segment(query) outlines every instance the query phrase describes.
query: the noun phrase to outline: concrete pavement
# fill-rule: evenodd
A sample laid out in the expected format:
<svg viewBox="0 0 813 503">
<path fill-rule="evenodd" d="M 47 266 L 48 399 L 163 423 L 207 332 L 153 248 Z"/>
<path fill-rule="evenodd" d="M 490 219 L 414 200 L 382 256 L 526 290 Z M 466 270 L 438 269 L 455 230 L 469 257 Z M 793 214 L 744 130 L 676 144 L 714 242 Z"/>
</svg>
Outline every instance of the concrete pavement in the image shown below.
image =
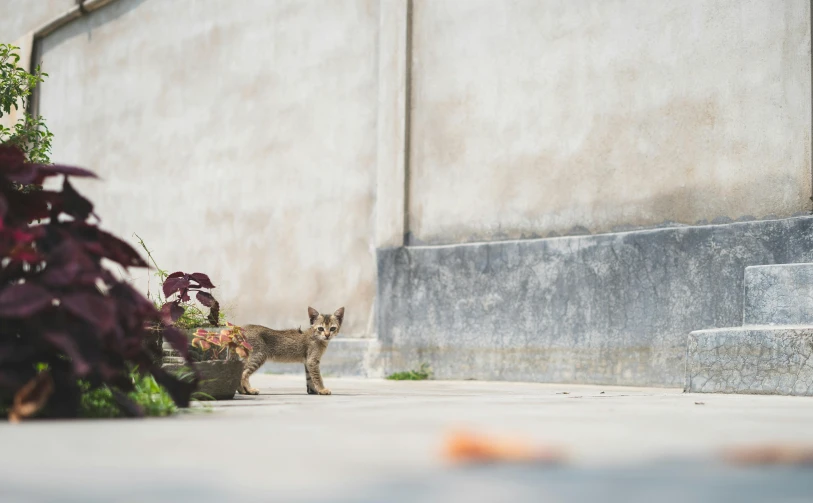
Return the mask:
<svg viewBox="0 0 813 503">
<path fill-rule="evenodd" d="M 789 469 L 738 471 L 714 461 L 716 453 L 723 447 L 770 442 L 813 443 L 813 399 L 799 397 L 687 394 L 671 389 L 464 381 L 395 382 L 369 379 L 327 378 L 333 396 L 308 396 L 303 377 L 259 375 L 252 380 L 263 394 L 217 403 L 212 412 L 186 414 L 169 419 L 55 422 L 35 422 L 19 425 L 0 424 L 0 501 L 154 502 L 167 501 L 504 501 L 500 495 L 514 494 L 515 501 L 538 501 L 539 494 L 547 494 L 551 501 L 614 501 L 612 494 L 623 495 L 623 501 L 639 501 L 630 495 L 653 484 L 662 501 L 670 501 L 664 491 L 686 501 L 686 490 L 693 489 L 692 501 L 717 501 L 721 490 L 740 491 L 740 501 L 762 501 L 749 484 L 770 490 L 774 501 L 796 501 L 798 495 L 813 494 L 813 471 Z M 516 436 L 566 449 L 572 462 L 564 468 L 526 467 L 452 468 L 440 454 L 445 434 L 461 426 L 477 432 Z"/>
</svg>

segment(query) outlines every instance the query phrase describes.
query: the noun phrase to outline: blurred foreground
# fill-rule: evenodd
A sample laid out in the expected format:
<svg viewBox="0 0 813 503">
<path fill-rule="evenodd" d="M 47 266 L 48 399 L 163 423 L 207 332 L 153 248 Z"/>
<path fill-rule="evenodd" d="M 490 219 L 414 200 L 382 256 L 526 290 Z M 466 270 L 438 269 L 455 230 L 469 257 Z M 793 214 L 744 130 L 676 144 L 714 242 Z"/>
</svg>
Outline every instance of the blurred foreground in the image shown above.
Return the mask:
<svg viewBox="0 0 813 503">
<path fill-rule="evenodd" d="M 193 413 L 173 419 L 57 422 L 52 421 L 0 426 L 0 502 L 15 502 L 310 501 L 351 502 L 448 501 L 642 501 L 802 501 L 813 492 L 813 469 L 802 466 L 738 467 L 726 464 L 719 455 L 724 448 L 768 444 L 813 445 L 813 401 L 794 397 L 739 395 L 691 395 L 672 389 L 634 388 L 494 382 L 392 381 L 326 378 L 335 395 L 327 397 L 305 395 L 304 377 L 257 375 L 255 384 L 263 394 L 220 403 L 209 413 Z M 568 460 L 561 466 L 492 464 L 488 466 L 460 466 L 443 457 L 447 435 L 460 428 L 562 449 Z"/>
</svg>

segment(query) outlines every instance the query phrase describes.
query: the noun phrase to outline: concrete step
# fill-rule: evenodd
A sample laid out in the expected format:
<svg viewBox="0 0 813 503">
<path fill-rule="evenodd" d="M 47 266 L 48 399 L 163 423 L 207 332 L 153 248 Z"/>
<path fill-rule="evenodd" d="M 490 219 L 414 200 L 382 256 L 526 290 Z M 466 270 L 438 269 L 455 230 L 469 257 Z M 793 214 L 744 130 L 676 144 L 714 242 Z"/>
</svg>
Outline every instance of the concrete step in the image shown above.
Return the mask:
<svg viewBox="0 0 813 503">
<path fill-rule="evenodd" d="M 797 326 L 753 326 L 695 331 L 688 336 L 685 391 L 700 393 L 741 393 L 813 396 L 813 325 Z"/>
<path fill-rule="evenodd" d="M 370 367 L 371 357 L 378 341 L 373 339 L 351 338 L 339 338 L 330 342 L 322 358 L 320 366 L 323 377 L 367 377 L 371 375 Z M 268 362 L 258 370 L 258 373 L 289 374 L 304 374 L 304 368 L 302 364 L 296 364 Z"/>
<path fill-rule="evenodd" d="M 813 325 L 813 263 L 800 263 L 798 264 L 784 264 L 746 267 L 744 279 L 743 325 Z"/>
</svg>

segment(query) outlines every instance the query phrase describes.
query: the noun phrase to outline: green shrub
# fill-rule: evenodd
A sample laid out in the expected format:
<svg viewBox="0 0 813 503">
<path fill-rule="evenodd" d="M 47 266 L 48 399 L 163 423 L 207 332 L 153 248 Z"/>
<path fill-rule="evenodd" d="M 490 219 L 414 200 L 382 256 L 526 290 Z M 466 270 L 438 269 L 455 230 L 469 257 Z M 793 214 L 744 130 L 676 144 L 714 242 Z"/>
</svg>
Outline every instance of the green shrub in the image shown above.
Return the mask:
<svg viewBox="0 0 813 503">
<path fill-rule="evenodd" d="M 47 76 L 38 66 L 33 74 L 28 73 L 22 68 L 18 66 L 20 58 L 18 52 L 20 48 L 7 44 L 0 44 L 0 117 L 10 113 L 12 108 L 24 111 L 29 107 L 32 90 Z M 50 163 L 51 140 L 53 136 L 42 118 L 23 113 L 18 122 L 11 127 L 0 126 L 0 144 L 15 145 L 23 151 L 28 162 L 46 164 Z"/>
<path fill-rule="evenodd" d="M 155 380 L 150 374 L 142 375 L 135 371 L 131 375 L 135 387 L 134 391 L 127 393 L 127 397 L 142 409 L 145 416 L 157 417 L 175 414 L 178 410 L 170 395 Z M 108 418 L 123 417 L 123 414 L 116 401 L 110 388 L 104 387 L 93 389 L 86 383 L 81 383 L 82 393 L 80 415 L 86 418 Z"/>
<path fill-rule="evenodd" d="M 424 363 L 420 366 L 418 370 L 413 370 L 402 372 L 397 372 L 387 376 L 387 379 L 392 380 L 427 380 L 432 378 L 432 372 L 428 365 Z"/>
</svg>

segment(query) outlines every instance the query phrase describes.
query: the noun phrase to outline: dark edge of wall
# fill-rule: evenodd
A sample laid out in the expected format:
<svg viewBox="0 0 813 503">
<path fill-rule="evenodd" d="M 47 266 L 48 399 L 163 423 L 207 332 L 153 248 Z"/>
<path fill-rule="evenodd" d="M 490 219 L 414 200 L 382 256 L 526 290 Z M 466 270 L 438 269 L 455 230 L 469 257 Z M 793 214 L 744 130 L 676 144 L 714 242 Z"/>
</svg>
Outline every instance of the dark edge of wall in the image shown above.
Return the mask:
<svg viewBox="0 0 813 503">
<path fill-rule="evenodd" d="M 408 247 L 411 243 L 410 222 L 410 207 L 411 187 L 410 174 L 411 152 L 412 79 L 413 53 L 413 0 L 407 0 L 405 56 L 405 95 L 404 118 L 404 177 L 403 238 L 403 245 Z"/>
<path fill-rule="evenodd" d="M 612 234 L 445 246 L 386 249 L 378 250 L 377 323 L 381 352 L 374 365 L 387 373 L 429 363 L 438 378 L 499 380 L 681 387 L 684 379 L 687 335 L 693 330 L 741 325 L 744 267 L 754 265 L 813 261 L 813 216 L 777 220 L 647 230 Z"/>
<path fill-rule="evenodd" d="M 41 39 L 34 37 L 32 43 L 29 66 L 32 74 L 41 61 Z M 28 108 L 25 112 L 35 118 L 39 116 L 39 92 L 41 83 L 32 89 L 28 104 Z"/>
</svg>

